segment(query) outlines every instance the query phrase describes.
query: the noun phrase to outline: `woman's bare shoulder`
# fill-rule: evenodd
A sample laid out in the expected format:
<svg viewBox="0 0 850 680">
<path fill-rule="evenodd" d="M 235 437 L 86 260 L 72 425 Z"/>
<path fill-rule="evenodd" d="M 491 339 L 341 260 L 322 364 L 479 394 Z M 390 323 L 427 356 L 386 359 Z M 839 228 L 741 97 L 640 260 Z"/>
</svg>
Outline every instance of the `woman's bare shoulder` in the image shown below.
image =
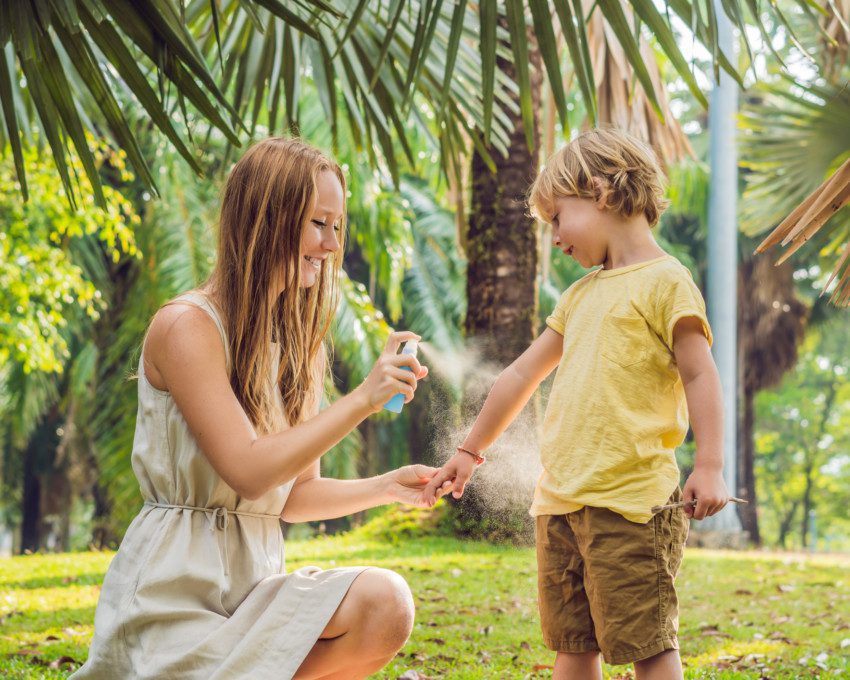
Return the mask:
<svg viewBox="0 0 850 680">
<path fill-rule="evenodd" d="M 181 300 L 166 304 L 158 310 L 151 321 L 145 341 L 143 355 L 146 375 L 150 383 L 157 389 L 167 390 L 168 375 L 175 363 L 184 364 L 188 362 L 196 368 L 207 366 L 224 365 L 225 355 L 221 337 L 215 323 L 208 313 L 196 305 Z"/>
</svg>

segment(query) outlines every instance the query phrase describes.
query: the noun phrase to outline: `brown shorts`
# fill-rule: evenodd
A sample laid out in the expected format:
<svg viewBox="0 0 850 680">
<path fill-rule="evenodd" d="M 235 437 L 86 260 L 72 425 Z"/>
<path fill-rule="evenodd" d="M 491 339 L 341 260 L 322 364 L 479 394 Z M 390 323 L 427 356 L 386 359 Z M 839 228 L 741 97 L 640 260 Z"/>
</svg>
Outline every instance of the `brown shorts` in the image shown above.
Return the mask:
<svg viewBox="0 0 850 680">
<path fill-rule="evenodd" d="M 679 568 L 688 531 L 688 521 L 681 508 L 660 511 L 646 524 L 634 523 L 605 508 L 585 507 L 565 515 L 543 515 L 536 518 L 539 606 L 544 642 L 550 649 L 561 652 L 601 651 L 606 663 L 622 664 L 645 659 L 667 650 L 678 649 L 678 602 L 673 582 Z M 681 501 L 681 490 L 676 490 L 670 502 Z"/>
</svg>

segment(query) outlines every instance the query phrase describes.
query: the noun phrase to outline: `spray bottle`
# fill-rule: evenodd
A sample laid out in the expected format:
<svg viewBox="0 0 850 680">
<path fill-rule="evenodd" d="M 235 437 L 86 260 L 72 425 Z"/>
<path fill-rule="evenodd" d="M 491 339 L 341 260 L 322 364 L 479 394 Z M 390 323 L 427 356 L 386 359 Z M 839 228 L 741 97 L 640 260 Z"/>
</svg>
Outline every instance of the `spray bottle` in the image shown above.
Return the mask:
<svg viewBox="0 0 850 680">
<path fill-rule="evenodd" d="M 396 413 L 400 413 L 404 405 L 405 395 L 402 393 L 398 393 L 387 402 L 383 408 Z M 408 340 L 405 344 L 401 351 L 401 354 L 416 356 L 418 349 L 418 341 L 414 340 Z M 401 366 L 402 369 L 412 372 L 412 369 L 406 366 Z"/>
</svg>

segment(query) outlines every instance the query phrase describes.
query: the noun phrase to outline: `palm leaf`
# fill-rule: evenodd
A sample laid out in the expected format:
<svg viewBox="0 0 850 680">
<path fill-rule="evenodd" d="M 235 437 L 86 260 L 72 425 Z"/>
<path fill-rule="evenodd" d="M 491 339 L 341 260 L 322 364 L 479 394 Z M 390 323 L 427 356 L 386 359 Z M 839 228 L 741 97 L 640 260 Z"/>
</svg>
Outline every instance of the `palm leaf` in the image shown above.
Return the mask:
<svg viewBox="0 0 850 680">
<path fill-rule="evenodd" d="M 809 85 L 802 88 L 787 82 L 783 85 L 762 88 L 755 102 L 748 106 L 742 116 L 741 126 L 750 133 L 744 137 L 742 166 L 749 170 L 744 195 L 743 229 L 748 233 L 755 234 L 777 225 L 758 247 L 758 253 L 777 245 L 790 246 L 778 261 L 784 262 L 817 235 L 824 254 L 838 253 L 844 243 L 844 250 L 824 288 L 824 293 L 834 280 L 838 281 L 830 300 L 842 306 L 850 302 L 850 277 L 846 274 L 850 247 L 850 218 L 845 210 L 836 215 L 850 199 L 850 92 L 828 85 Z"/>
<path fill-rule="evenodd" d="M 466 311 L 465 265 L 457 253 L 455 223 L 452 213 L 438 205 L 421 180 L 407 178 L 401 183 L 400 194 L 414 212 L 412 229 L 414 237 L 410 266 L 405 273 L 403 303 L 405 327 L 417 332 L 441 353 L 457 349 L 462 343 L 461 327 Z"/>
</svg>

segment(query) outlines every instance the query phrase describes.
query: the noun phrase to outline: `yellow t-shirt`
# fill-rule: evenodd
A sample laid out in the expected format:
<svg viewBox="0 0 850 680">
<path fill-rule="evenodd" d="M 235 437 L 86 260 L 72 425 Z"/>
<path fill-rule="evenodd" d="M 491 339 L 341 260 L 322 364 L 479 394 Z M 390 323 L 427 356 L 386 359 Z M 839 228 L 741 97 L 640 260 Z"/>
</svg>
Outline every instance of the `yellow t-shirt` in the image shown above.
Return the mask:
<svg viewBox="0 0 850 680">
<path fill-rule="evenodd" d="M 670 255 L 620 268 L 593 271 L 572 285 L 562 296 L 546 324 L 564 337 L 562 357 L 553 382 L 543 424 L 541 455 L 544 470 L 538 482 L 530 511 L 531 515 L 564 514 L 586 506 L 605 507 L 634 522 L 646 523 L 651 517 L 650 507 L 666 502 L 680 481 L 674 453 L 688 431 L 687 403 L 672 349 L 673 328 L 680 319 L 693 316 L 701 319 L 708 342 L 712 342 L 704 301 L 688 270 Z"/>
</svg>

